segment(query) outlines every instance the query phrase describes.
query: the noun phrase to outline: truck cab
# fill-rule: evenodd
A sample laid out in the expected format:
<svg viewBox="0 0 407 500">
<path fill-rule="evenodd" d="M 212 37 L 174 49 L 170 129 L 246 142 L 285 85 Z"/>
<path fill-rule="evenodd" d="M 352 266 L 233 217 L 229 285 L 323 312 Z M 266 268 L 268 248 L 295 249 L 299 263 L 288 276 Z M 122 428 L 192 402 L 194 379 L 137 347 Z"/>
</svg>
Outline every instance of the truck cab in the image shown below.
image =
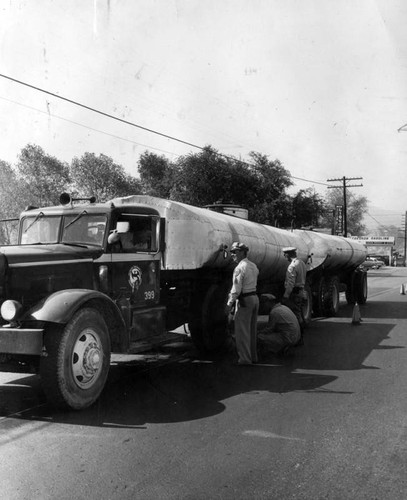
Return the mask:
<svg viewBox="0 0 407 500">
<path fill-rule="evenodd" d="M 112 203 L 95 203 L 93 199 L 75 201 L 65 194 L 60 207 L 28 208 L 21 214 L 17 245 L 0 248 L 0 298 L 1 302 L 0 351 L 3 360 L 32 363 L 41 375 L 45 393 L 59 406 L 80 409 L 92 404 L 101 392 L 109 369 L 111 352 L 128 353 L 140 340 L 165 332 L 165 308 L 160 305 L 160 265 L 164 243 L 161 232 L 165 226 L 156 209 L 146 206 L 116 206 Z"/>
</svg>

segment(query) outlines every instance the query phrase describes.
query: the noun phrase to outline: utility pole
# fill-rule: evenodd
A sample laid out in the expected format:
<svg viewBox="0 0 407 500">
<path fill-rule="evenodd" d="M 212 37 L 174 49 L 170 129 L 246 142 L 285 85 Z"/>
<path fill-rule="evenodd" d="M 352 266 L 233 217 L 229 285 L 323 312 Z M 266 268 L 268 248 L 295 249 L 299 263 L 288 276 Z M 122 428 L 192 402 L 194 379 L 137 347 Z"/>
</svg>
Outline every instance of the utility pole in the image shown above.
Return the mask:
<svg viewBox="0 0 407 500">
<path fill-rule="evenodd" d="M 402 229 L 404 232 L 404 258 L 403 256 L 404 261 L 404 265 L 407 265 L 406 257 L 407 241 L 407 210 L 403 216 L 402 214 L 402 225 L 404 221 L 404 229 L 403 227 Z M 403 219 L 404 216 L 404 220 Z"/>
<path fill-rule="evenodd" d="M 355 187 L 360 187 L 364 185 L 362 184 L 357 184 L 359 185 L 351 184 L 347 184 L 348 181 L 358 180 L 362 180 L 363 178 L 362 177 L 352 178 L 348 178 L 344 176 L 342 178 L 338 179 L 328 179 L 327 182 L 342 182 L 342 186 L 328 186 L 328 190 L 330 188 L 337 188 L 342 187 L 343 191 L 343 206 L 344 228 L 344 237 L 347 237 L 347 203 L 346 188 Z"/>
</svg>

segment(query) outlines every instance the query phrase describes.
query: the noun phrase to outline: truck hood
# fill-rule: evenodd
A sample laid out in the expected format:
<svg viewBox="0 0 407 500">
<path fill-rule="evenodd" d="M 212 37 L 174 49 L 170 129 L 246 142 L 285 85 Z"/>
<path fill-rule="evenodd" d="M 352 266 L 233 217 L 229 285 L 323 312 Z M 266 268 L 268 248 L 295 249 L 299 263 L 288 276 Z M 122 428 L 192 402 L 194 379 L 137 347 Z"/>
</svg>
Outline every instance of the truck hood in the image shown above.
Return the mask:
<svg viewBox="0 0 407 500">
<path fill-rule="evenodd" d="M 6 258 L 9 266 L 19 263 L 39 262 L 54 261 L 52 262 L 67 260 L 96 259 L 103 253 L 103 249 L 94 247 L 82 247 L 74 245 L 59 244 L 47 245 L 26 245 L 6 246 L 0 247 L 0 251 Z"/>
</svg>

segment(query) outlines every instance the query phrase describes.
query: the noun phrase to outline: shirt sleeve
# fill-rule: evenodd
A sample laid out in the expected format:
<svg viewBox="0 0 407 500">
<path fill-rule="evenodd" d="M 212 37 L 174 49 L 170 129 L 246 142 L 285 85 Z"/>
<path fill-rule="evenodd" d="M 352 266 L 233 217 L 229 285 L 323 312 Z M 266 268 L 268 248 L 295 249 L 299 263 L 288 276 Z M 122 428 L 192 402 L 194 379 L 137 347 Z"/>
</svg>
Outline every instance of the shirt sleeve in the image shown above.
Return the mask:
<svg viewBox="0 0 407 500">
<path fill-rule="evenodd" d="M 290 295 L 295 285 L 296 273 L 294 266 L 290 265 L 287 270 L 286 273 L 286 277 L 284 286 L 285 288 L 284 297 L 288 298 Z"/>
<path fill-rule="evenodd" d="M 233 282 L 231 290 L 229 294 L 228 303 L 226 303 L 230 306 L 231 305 L 236 301 L 242 290 L 243 281 L 244 273 L 242 268 L 237 267 L 234 271 L 233 276 Z"/>
</svg>

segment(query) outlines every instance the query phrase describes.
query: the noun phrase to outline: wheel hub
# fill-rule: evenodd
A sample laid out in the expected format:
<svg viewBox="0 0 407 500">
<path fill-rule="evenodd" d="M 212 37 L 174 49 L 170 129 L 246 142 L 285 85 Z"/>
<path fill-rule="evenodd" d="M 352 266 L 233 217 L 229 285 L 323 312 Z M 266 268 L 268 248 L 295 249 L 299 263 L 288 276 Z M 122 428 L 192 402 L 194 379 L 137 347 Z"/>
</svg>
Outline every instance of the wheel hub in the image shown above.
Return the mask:
<svg viewBox="0 0 407 500">
<path fill-rule="evenodd" d="M 76 342 L 74 347 L 72 359 L 72 370 L 74 379 L 77 385 L 83 389 L 88 388 L 93 385 L 99 376 L 103 358 L 101 342 L 97 334 L 92 329 L 87 329 L 81 333 Z"/>
</svg>

